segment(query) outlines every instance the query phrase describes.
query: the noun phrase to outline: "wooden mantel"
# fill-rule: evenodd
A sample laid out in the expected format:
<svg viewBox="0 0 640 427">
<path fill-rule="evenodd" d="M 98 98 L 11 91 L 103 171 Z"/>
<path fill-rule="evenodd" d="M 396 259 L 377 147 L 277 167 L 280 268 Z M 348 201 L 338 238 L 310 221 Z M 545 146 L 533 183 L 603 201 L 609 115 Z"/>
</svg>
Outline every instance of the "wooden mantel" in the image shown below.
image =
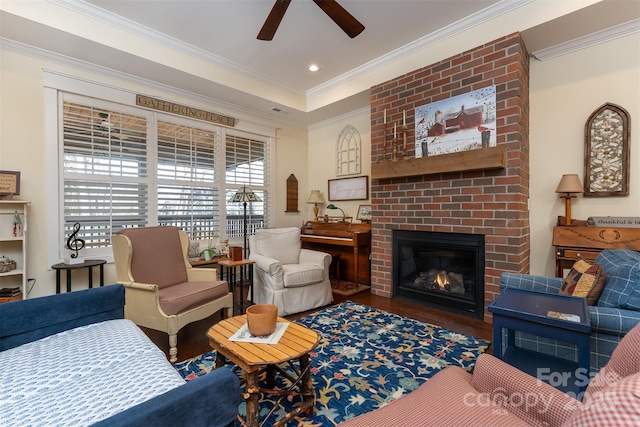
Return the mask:
<svg viewBox="0 0 640 427">
<path fill-rule="evenodd" d="M 372 179 L 379 179 L 405 177 L 452 172 L 505 168 L 506 164 L 506 159 L 504 147 L 500 146 L 481 149 L 452 153 L 429 157 L 402 159 L 394 161 L 391 160 L 372 164 L 371 169 Z"/>
</svg>

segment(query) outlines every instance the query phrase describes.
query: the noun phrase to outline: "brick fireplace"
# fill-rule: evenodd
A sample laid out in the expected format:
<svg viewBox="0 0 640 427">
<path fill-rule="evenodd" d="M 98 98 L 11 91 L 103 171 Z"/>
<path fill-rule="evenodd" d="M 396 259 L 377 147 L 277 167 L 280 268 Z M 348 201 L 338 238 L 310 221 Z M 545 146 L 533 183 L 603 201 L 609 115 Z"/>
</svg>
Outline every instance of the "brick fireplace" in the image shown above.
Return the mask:
<svg viewBox="0 0 640 427">
<path fill-rule="evenodd" d="M 520 35 L 515 33 L 380 84 L 371 88 L 371 135 L 372 177 L 371 200 L 374 210 L 372 228 L 371 293 L 392 297 L 392 230 L 408 230 L 476 234 L 484 235 L 485 249 L 484 292 L 484 321 L 491 319 L 485 307 L 499 294 L 499 276 L 504 271 L 529 272 L 530 233 L 528 208 L 529 188 L 529 58 Z M 496 86 L 497 118 L 497 147 L 414 160 L 414 111 L 416 107 L 492 85 Z M 386 108 L 387 122 L 401 123 L 406 110 L 408 155 L 393 162 L 387 154 L 389 141 L 382 119 Z M 494 160 L 487 162 L 483 160 L 488 155 Z"/>
</svg>

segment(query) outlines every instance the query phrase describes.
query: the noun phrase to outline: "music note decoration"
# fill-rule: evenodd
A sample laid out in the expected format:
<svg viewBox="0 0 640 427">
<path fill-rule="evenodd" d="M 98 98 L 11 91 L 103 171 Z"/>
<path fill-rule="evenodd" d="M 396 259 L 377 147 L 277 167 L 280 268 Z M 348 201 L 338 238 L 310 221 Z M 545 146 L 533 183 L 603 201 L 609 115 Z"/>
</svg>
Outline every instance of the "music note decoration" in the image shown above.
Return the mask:
<svg viewBox="0 0 640 427">
<path fill-rule="evenodd" d="M 74 259 L 78 258 L 78 252 L 85 247 L 85 241 L 80 238 L 76 238 L 80 230 L 80 223 L 76 222 L 73 227 L 73 232 L 68 238 L 66 244 L 66 248 L 72 251 L 76 251 L 69 256 Z"/>
</svg>

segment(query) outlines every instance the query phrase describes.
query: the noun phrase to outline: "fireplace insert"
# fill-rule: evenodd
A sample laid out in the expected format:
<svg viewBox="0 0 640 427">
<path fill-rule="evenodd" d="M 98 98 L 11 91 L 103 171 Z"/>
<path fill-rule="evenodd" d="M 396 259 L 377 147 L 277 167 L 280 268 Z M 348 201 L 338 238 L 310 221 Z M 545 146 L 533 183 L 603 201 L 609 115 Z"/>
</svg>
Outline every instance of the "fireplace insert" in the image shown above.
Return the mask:
<svg viewBox="0 0 640 427">
<path fill-rule="evenodd" d="M 478 234 L 450 233 L 421 231 L 393 230 L 392 241 L 392 253 L 393 297 L 410 300 L 438 308 L 482 319 L 483 314 L 485 251 L 484 235 Z"/>
</svg>

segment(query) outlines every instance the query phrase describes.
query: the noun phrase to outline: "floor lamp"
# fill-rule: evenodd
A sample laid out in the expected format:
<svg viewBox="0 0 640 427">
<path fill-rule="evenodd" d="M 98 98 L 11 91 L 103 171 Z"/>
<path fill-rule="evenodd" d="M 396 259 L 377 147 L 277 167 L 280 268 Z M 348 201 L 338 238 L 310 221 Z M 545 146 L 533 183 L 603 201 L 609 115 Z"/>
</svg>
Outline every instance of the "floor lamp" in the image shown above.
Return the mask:
<svg viewBox="0 0 640 427">
<path fill-rule="evenodd" d="M 248 258 L 247 231 L 247 202 L 260 202 L 262 201 L 252 190 L 245 186 L 242 186 L 227 202 L 233 203 L 237 203 L 242 202 L 244 209 L 243 229 L 244 245 L 244 259 Z"/>
</svg>

